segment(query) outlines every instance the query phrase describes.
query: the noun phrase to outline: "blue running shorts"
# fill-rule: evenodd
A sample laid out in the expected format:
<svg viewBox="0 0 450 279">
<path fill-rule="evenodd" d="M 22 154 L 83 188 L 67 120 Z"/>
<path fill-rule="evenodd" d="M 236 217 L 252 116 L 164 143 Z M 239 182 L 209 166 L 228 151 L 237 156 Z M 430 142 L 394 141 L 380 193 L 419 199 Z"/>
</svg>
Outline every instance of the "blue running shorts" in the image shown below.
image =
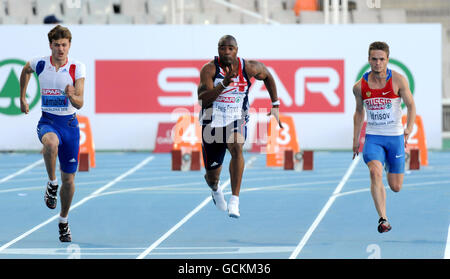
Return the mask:
<svg viewBox="0 0 450 279">
<path fill-rule="evenodd" d="M 77 169 L 78 163 L 80 133 L 77 118 L 75 114 L 63 116 L 51 114 L 46 112 L 43 112 L 37 127 L 37 133 L 40 141 L 42 142 L 42 138 L 46 133 L 53 132 L 58 136 L 59 141 L 58 152 L 58 156 L 61 170 L 66 173 L 75 173 Z"/>
<path fill-rule="evenodd" d="M 377 160 L 384 164 L 386 169 L 390 173 L 404 173 L 405 165 L 405 156 L 404 139 L 404 135 L 394 136 L 390 136 L 376 135 L 366 134 L 365 139 L 363 150 L 363 157 L 366 164 L 373 160 Z"/>
</svg>

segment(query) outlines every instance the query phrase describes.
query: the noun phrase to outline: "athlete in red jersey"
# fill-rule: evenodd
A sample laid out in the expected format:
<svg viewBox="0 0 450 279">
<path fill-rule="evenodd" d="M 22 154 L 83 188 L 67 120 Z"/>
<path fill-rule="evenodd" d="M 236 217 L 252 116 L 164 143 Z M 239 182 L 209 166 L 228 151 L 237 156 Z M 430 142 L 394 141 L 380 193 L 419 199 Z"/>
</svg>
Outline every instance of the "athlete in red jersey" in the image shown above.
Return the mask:
<svg viewBox="0 0 450 279">
<path fill-rule="evenodd" d="M 354 116 L 353 145 L 353 158 L 359 153 L 359 136 L 364 120 L 364 107 L 367 112 L 366 140 L 364 145 L 363 154 L 364 160 L 370 170 L 371 186 L 371 193 L 379 216 L 378 229 L 380 233 L 389 231 L 391 227 L 386 217 L 386 193 L 382 179 L 384 166 L 387 172 L 387 178 L 390 188 L 395 192 L 399 192 L 403 184 L 405 159 L 404 151 L 408 138 L 411 133 L 415 119 L 416 111 L 414 101 L 406 79 L 400 74 L 387 68 L 389 60 L 389 46 L 383 42 L 373 42 L 369 48 L 369 63 L 372 71 L 367 73 L 353 86 L 353 91 L 356 101 L 356 110 Z M 402 98 L 407 108 L 407 127 L 403 129 L 401 120 L 402 114 L 401 105 Z"/>
</svg>

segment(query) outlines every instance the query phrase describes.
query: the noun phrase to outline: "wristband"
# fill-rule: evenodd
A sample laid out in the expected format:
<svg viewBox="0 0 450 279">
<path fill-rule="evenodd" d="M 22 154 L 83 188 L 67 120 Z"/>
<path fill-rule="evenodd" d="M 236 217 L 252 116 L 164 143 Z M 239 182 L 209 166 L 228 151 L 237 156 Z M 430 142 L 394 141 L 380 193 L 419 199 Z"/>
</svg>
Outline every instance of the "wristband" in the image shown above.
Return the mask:
<svg viewBox="0 0 450 279">
<path fill-rule="evenodd" d="M 272 106 L 279 106 L 280 104 L 280 100 L 275 100 L 277 101 L 272 102 Z"/>
</svg>

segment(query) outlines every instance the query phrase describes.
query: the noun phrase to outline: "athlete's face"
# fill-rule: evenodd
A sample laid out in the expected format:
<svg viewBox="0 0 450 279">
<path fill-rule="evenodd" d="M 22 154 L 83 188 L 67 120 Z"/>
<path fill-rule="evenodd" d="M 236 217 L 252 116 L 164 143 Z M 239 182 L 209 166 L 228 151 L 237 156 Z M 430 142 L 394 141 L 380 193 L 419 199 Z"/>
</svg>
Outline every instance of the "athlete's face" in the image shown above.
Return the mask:
<svg viewBox="0 0 450 279">
<path fill-rule="evenodd" d="M 67 58 L 68 54 L 71 44 L 67 38 L 57 40 L 53 40 L 51 44 L 50 42 L 50 46 L 52 53 L 52 58 L 60 62 L 65 62 Z"/>
<path fill-rule="evenodd" d="M 386 52 L 382 50 L 371 50 L 370 52 L 369 59 L 369 63 L 371 67 L 371 70 L 376 73 L 381 73 L 386 72 L 388 61 L 389 63 L 389 59 L 387 56 Z"/>
<path fill-rule="evenodd" d="M 236 60 L 238 48 L 236 44 L 233 40 L 224 40 L 219 43 L 218 50 L 218 52 L 220 60 L 221 63 L 225 65 L 230 65 Z"/>
</svg>

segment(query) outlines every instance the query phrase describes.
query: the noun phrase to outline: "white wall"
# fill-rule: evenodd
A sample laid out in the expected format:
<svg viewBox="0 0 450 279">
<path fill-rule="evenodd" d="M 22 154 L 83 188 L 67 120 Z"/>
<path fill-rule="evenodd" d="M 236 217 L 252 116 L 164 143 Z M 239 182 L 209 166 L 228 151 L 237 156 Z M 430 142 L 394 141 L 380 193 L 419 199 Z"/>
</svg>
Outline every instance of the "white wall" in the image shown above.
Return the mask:
<svg viewBox="0 0 450 279">
<path fill-rule="evenodd" d="M 192 77 L 202 64 L 217 55 L 217 42 L 222 35 L 231 34 L 236 37 L 239 47 L 238 55 L 244 58 L 260 60 L 272 69 L 279 79 L 278 94 L 285 97 L 279 112 L 294 116 L 300 144 L 302 148 L 350 149 L 352 144 L 353 114 L 355 104 L 352 89 L 358 73 L 367 62 L 369 44 L 374 41 L 386 41 L 390 46 L 391 58 L 402 62 L 412 74 L 415 82 L 414 96 L 418 113 L 424 120 L 428 148 L 441 148 L 442 141 L 441 134 L 442 121 L 441 104 L 442 89 L 441 62 L 441 26 L 434 24 L 407 24 L 401 25 L 276 25 L 156 26 L 69 26 L 73 36 L 70 56 L 85 63 L 87 68 L 87 76 L 85 88 L 85 106 L 78 112 L 90 118 L 96 149 L 153 149 L 158 122 L 176 121 L 170 112 L 177 107 L 162 107 L 157 101 L 148 103 L 144 111 L 120 113 L 101 113 L 96 110 L 96 76 L 96 61 L 116 60 L 148 63 L 154 69 L 135 70 L 136 79 L 145 79 L 152 92 L 134 92 L 138 81 L 129 82 L 125 90 L 116 93 L 113 89 L 122 84 L 121 79 L 111 78 L 106 81 L 113 84 L 111 95 L 118 94 L 110 100 L 123 105 L 146 100 L 156 100 L 160 97 L 189 97 L 189 93 L 167 92 L 167 87 L 158 82 L 158 76 L 166 63 L 171 68 L 190 68 L 195 70 L 185 74 L 189 77 L 184 81 L 168 80 L 170 86 L 182 81 L 187 91 L 197 85 L 198 77 Z M 12 58 L 27 61 L 36 56 L 50 55 L 47 37 L 50 26 L 12 26 L 1 25 L 0 30 L 0 62 Z M 23 149 L 32 150 L 41 148 L 35 130 L 40 114 L 40 103 L 27 115 L 7 115 L 0 112 L 0 150 Z M 314 83 L 327 87 L 330 81 L 326 79 L 312 81 L 307 78 L 315 72 L 331 77 L 336 70 L 325 65 L 331 60 L 342 66 L 342 72 L 337 71 L 338 87 L 342 86 L 334 111 L 326 112 L 334 107 L 321 95 L 304 89 Z M 270 101 L 257 99 L 267 94 L 254 82 L 250 98 L 258 97 L 254 103 L 258 107 L 268 107 Z M 19 78 L 21 66 L 0 65 L 0 91 L 12 67 Z M 303 105 L 295 104 L 296 97 L 302 93 L 305 99 Z M 9 100 L 0 98 L 0 110 L 9 104 Z M 36 86 L 31 81 L 28 94 L 33 95 Z M 186 107 L 193 111 L 193 103 L 186 102 Z M 400 68 L 390 65 L 393 69 L 402 72 Z M 289 96 L 293 104 L 287 106 Z M 249 127 L 255 125 L 255 116 Z M 131 101 L 127 96 L 136 96 Z M 252 139 L 252 128 L 248 137 Z M 313 104 L 309 98 L 316 98 Z"/>
</svg>

